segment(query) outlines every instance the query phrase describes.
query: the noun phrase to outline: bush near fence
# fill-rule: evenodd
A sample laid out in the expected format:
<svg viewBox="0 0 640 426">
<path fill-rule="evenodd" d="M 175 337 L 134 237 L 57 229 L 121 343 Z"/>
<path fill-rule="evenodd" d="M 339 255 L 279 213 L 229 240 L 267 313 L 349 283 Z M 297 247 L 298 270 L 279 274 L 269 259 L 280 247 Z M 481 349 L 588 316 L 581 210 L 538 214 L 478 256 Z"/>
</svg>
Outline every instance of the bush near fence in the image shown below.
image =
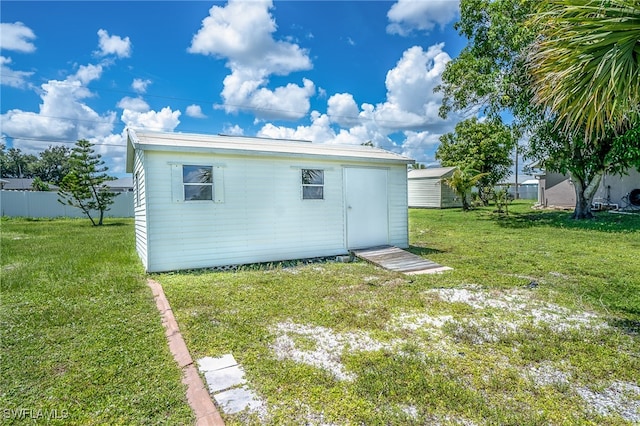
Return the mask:
<svg viewBox="0 0 640 426">
<path fill-rule="evenodd" d="M 59 196 L 57 192 L 24 191 L 2 190 L 0 193 L 0 211 L 2 216 L 13 217 L 48 218 L 63 217 L 76 218 L 87 217 L 81 209 L 59 203 L 58 200 Z M 105 217 L 133 217 L 134 213 L 133 192 L 122 192 L 114 198 L 114 204 L 111 205 L 109 210 L 105 212 Z M 95 214 L 100 214 L 96 210 Z"/>
</svg>

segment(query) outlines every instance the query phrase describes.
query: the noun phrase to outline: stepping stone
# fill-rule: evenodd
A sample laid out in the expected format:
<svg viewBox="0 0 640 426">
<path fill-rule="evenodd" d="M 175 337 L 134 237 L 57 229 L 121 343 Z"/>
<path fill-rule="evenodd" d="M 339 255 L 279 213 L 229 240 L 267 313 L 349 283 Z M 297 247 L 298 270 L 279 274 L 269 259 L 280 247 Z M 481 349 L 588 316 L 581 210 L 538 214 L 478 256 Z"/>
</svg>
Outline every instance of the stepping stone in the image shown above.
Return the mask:
<svg viewBox="0 0 640 426">
<path fill-rule="evenodd" d="M 199 370 L 204 373 L 234 366 L 238 364 L 234 358 L 232 354 L 226 354 L 221 357 L 217 358 L 211 357 L 205 357 L 197 361 L 198 362 Z"/>
<path fill-rule="evenodd" d="M 210 392 L 213 393 L 220 391 L 246 383 L 246 379 L 244 377 L 244 371 L 239 365 L 231 366 L 231 367 L 205 372 L 205 376 Z"/>
<path fill-rule="evenodd" d="M 228 390 L 214 395 L 217 404 L 226 414 L 235 414 L 249 408 L 250 411 L 258 411 L 263 405 L 261 401 L 256 396 L 252 391 L 244 387 L 241 387 Z"/>
</svg>

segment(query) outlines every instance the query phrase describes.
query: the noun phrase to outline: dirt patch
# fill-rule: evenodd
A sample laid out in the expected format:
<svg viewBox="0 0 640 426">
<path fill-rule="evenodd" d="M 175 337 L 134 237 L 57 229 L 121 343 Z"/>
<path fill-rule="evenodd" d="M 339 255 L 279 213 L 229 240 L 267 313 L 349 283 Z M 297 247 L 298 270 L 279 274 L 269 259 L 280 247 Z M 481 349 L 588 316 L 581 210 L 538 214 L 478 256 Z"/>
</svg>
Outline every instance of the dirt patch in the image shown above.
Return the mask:
<svg viewBox="0 0 640 426">
<path fill-rule="evenodd" d="M 573 330 L 600 332 L 610 329 L 604 319 L 593 313 L 573 310 L 541 300 L 526 289 L 506 290 L 489 290 L 474 286 L 465 288 L 428 290 L 422 294 L 435 303 L 431 312 L 428 308 L 419 311 L 405 312 L 394 315 L 387 325 L 386 330 L 404 337 L 381 343 L 366 332 L 337 333 L 328 328 L 288 322 L 276 324 L 271 328 L 276 336 L 271 348 L 278 359 L 287 359 L 306 364 L 328 371 L 339 380 L 353 381 L 356 377 L 353 372 L 348 371 L 341 361 L 345 354 L 367 351 L 389 350 L 400 353 L 404 345 L 418 343 L 426 354 L 437 352 L 448 357 L 460 356 L 461 343 L 479 346 L 494 342 L 522 329 L 538 328 L 558 332 Z M 521 370 L 521 375 L 531 380 L 536 387 L 556 386 L 581 397 L 589 409 L 602 416 L 617 415 L 630 422 L 640 422 L 640 388 L 637 384 L 621 381 L 605 383 L 602 391 L 595 391 L 575 382 L 570 365 L 542 362 Z M 409 407 L 401 407 L 410 418 L 418 414 Z M 504 358 L 504 364 L 503 368 L 510 368 L 509 358 Z M 468 305 L 463 309 L 456 309 L 453 304 Z M 446 304 L 452 304 L 451 313 L 447 311 Z"/>
</svg>

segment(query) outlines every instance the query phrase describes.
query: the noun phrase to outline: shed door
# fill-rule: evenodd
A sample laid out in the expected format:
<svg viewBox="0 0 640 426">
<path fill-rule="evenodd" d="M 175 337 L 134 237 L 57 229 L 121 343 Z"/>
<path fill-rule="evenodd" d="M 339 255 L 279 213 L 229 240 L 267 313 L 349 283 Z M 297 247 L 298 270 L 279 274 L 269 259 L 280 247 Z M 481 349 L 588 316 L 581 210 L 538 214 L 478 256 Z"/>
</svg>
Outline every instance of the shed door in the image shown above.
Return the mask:
<svg viewBox="0 0 640 426">
<path fill-rule="evenodd" d="M 345 184 L 345 194 L 347 238 L 347 245 L 348 249 L 371 247 L 388 244 L 388 209 L 387 186 L 387 170 L 372 168 L 344 168 Z"/>
</svg>

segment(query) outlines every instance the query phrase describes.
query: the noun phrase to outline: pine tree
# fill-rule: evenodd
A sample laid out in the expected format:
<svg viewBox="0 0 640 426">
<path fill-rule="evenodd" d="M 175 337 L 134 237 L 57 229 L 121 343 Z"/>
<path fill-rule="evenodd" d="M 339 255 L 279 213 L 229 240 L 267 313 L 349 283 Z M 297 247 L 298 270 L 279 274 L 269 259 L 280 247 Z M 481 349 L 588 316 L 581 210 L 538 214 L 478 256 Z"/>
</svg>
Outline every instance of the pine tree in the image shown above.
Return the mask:
<svg viewBox="0 0 640 426">
<path fill-rule="evenodd" d="M 70 167 L 69 173 L 62 179 L 59 192 L 60 197 L 58 201 L 63 204 L 79 208 L 88 216 L 94 226 L 99 226 L 103 224 L 104 212 L 109 210 L 109 206 L 113 204 L 116 193 L 110 191 L 105 183 L 116 179 L 106 174 L 108 167 L 105 166 L 100 154 L 96 154 L 93 149 L 93 144 L 84 139 L 77 142 L 71 153 L 69 161 Z M 99 219 L 97 224 L 91 212 L 99 212 Z"/>
</svg>

